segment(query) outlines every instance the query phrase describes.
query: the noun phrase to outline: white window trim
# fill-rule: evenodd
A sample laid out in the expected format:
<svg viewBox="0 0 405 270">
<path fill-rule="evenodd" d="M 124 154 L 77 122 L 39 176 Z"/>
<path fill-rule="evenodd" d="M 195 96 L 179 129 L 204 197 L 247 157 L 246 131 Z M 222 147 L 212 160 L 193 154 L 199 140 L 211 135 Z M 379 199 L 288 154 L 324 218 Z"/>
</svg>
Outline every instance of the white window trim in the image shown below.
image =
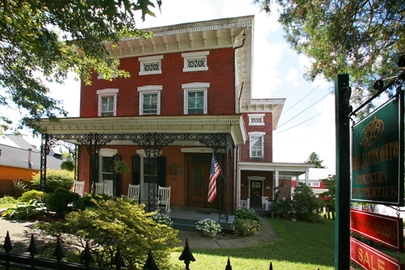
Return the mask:
<svg viewBox="0 0 405 270">
<path fill-rule="evenodd" d="M 248 114 L 249 120 L 249 126 L 261 126 L 265 125 L 264 120 L 264 118 L 265 114 Z M 252 122 L 252 118 L 253 119 L 256 118 L 261 118 L 261 123 L 259 122 Z"/>
<path fill-rule="evenodd" d="M 263 132 L 250 132 L 248 133 L 249 137 L 249 154 L 250 158 L 263 158 L 264 156 L 264 135 L 267 133 Z M 253 156 L 252 153 L 252 145 L 253 141 L 252 138 L 258 138 L 261 137 L 262 139 L 262 155 L 260 156 Z"/>
<path fill-rule="evenodd" d="M 161 60 L 163 59 L 163 55 L 158 55 L 160 56 L 156 56 L 142 57 L 138 58 L 138 59 L 140 63 L 140 69 L 139 74 L 140 76 L 145 75 L 162 74 L 162 69 Z M 151 63 L 155 63 L 158 62 L 159 64 L 159 70 L 149 71 L 148 72 L 144 71 L 143 70 L 143 64 Z"/>
<path fill-rule="evenodd" d="M 203 114 L 207 114 L 207 101 L 208 89 L 210 85 L 210 83 L 205 83 L 198 82 L 194 83 L 182 84 L 182 87 L 184 91 L 184 114 L 187 115 L 188 115 L 188 93 L 191 92 L 204 92 L 204 107 Z"/>
<path fill-rule="evenodd" d="M 139 102 L 139 115 L 144 115 L 143 112 L 143 95 L 147 93 L 148 94 L 157 94 L 157 115 L 160 115 L 161 99 L 161 91 L 163 87 L 162 85 L 150 85 L 146 86 L 138 87 L 138 92 L 140 93 Z"/>
<path fill-rule="evenodd" d="M 200 51 L 202 52 L 183 53 L 182 52 L 182 56 L 184 60 L 183 72 L 206 71 L 208 70 L 208 66 L 207 57 L 209 55 L 209 51 Z M 201 58 L 205 58 L 205 67 L 189 68 L 187 64 L 187 60 L 194 59 L 199 59 Z"/>
<path fill-rule="evenodd" d="M 117 100 L 117 95 L 119 91 L 119 89 L 112 88 L 109 88 L 105 89 L 97 90 L 98 100 L 98 116 L 101 116 L 102 102 L 102 97 L 113 96 L 114 96 L 114 103 L 113 116 L 116 116 Z"/>
</svg>

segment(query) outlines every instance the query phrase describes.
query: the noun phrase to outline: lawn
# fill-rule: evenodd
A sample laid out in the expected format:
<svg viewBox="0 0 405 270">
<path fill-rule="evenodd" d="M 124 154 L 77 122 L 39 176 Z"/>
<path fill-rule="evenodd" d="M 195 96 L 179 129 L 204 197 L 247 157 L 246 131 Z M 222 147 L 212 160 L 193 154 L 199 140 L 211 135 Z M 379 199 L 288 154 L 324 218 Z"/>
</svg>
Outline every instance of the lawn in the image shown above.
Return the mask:
<svg viewBox="0 0 405 270">
<path fill-rule="evenodd" d="M 334 221 L 328 220 L 322 220 L 325 222 L 316 224 L 301 222 L 294 222 L 290 220 L 274 218 L 269 220 L 274 229 L 280 237 L 280 240 L 259 246 L 240 249 L 201 249 L 190 247 L 196 260 L 189 265 L 191 269 L 196 270 L 225 269 L 229 256 L 231 265 L 234 270 L 243 269 L 268 269 L 271 261 L 274 269 L 293 270 L 298 269 L 302 270 L 309 269 L 313 270 L 320 269 L 334 269 Z M 180 253 L 172 253 L 172 263 L 175 269 L 184 269 L 184 263 L 178 260 Z"/>
</svg>

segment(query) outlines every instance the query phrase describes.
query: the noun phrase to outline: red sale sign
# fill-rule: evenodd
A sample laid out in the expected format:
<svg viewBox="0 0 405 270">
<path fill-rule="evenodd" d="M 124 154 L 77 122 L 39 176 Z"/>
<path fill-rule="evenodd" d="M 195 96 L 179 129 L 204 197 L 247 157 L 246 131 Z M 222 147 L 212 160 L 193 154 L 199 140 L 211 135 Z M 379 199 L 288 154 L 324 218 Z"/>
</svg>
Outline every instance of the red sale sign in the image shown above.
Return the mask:
<svg viewBox="0 0 405 270">
<path fill-rule="evenodd" d="M 351 209 L 351 219 L 350 223 L 352 231 L 370 239 L 396 251 L 403 252 L 404 248 L 403 241 L 403 236 L 402 219 L 395 217 L 381 215 L 369 212 Z"/>
<path fill-rule="evenodd" d="M 351 238 L 350 245 L 351 250 L 350 252 L 351 260 L 356 263 L 364 269 L 375 270 L 403 270 L 403 264 L 398 261 L 375 249 L 357 240 L 358 239 Z"/>
</svg>

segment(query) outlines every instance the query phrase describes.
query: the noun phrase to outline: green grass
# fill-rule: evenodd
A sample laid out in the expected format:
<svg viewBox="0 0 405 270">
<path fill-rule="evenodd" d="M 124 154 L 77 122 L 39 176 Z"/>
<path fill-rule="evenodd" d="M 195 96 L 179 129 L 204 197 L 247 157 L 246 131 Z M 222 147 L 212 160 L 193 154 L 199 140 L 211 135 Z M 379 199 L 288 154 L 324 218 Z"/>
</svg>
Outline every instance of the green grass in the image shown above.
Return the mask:
<svg viewBox="0 0 405 270">
<path fill-rule="evenodd" d="M 3 203 L 5 204 L 0 204 L 0 209 L 6 209 L 12 207 L 16 206 L 15 205 L 15 203 Z"/>
<path fill-rule="evenodd" d="M 334 221 L 326 220 L 322 223 L 315 224 L 302 222 L 294 222 L 290 220 L 274 218 L 269 220 L 272 226 L 281 239 L 277 241 L 259 246 L 234 249 L 198 249 L 198 247 L 190 247 L 196 260 L 189 265 L 191 269 L 196 270 L 225 269 L 228 257 L 229 257 L 233 269 L 237 270 L 242 269 L 268 269 L 271 261 L 274 270 L 294 270 L 298 269 L 303 270 L 314 270 L 318 269 L 325 270 L 330 270 L 334 269 Z M 172 253 L 171 262 L 175 269 L 184 269 L 184 263 L 178 260 L 180 253 Z"/>
</svg>

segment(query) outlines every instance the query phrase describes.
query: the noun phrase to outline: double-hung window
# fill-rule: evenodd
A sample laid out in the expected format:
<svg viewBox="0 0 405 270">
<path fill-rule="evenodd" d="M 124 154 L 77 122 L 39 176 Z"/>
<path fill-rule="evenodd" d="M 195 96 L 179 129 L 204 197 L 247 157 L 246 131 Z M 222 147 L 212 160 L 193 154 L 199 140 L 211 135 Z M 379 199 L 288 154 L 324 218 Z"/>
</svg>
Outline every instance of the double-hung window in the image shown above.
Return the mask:
<svg viewBox="0 0 405 270">
<path fill-rule="evenodd" d="M 140 102 L 139 109 L 140 107 L 139 115 L 160 115 L 160 99 L 162 87 L 161 85 L 151 85 L 147 86 L 137 87 L 140 94 Z"/>
<path fill-rule="evenodd" d="M 260 158 L 264 157 L 264 137 L 265 133 L 263 132 L 249 132 L 250 146 L 250 157 L 253 158 Z"/>
<path fill-rule="evenodd" d="M 118 89 L 103 89 L 97 91 L 98 97 L 98 116 L 116 116 L 117 98 Z"/>
<path fill-rule="evenodd" d="M 182 87 L 184 90 L 184 114 L 207 114 L 207 91 L 210 84 L 208 83 L 190 83 L 188 84 L 183 84 Z"/>
<path fill-rule="evenodd" d="M 182 56 L 184 60 L 184 63 L 183 72 L 205 71 L 207 71 L 208 70 L 207 55 L 209 55 L 209 51 L 202 51 L 200 52 L 186 53 L 182 53 Z"/>
<path fill-rule="evenodd" d="M 139 75 L 145 75 L 160 74 L 162 73 L 161 62 L 162 58 L 163 60 L 163 55 L 158 55 L 160 56 L 141 57 L 138 59 L 140 63 L 140 68 Z"/>
</svg>

